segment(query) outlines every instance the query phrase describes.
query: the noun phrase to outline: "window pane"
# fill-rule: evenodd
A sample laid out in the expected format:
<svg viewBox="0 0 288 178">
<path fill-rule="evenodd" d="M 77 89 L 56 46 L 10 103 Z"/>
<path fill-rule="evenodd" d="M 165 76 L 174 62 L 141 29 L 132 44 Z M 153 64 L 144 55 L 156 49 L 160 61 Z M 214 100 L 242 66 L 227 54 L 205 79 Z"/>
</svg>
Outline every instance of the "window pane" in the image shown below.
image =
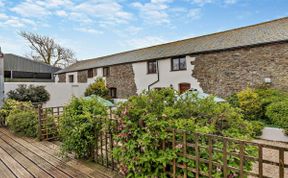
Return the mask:
<svg viewBox="0 0 288 178">
<path fill-rule="evenodd" d="M 72 83 L 74 82 L 74 75 L 69 75 L 69 82 Z"/>
<path fill-rule="evenodd" d="M 103 76 L 109 76 L 109 67 L 104 67 L 103 70 Z"/>
<path fill-rule="evenodd" d="M 179 70 L 179 59 L 177 58 L 175 59 L 173 59 L 172 62 L 172 70 Z"/>
<path fill-rule="evenodd" d="M 88 69 L 88 78 L 92 78 L 93 76 L 93 69 Z"/>
<path fill-rule="evenodd" d="M 149 61 L 148 64 L 148 73 L 156 73 L 157 72 L 157 68 L 156 61 Z"/>
<path fill-rule="evenodd" d="M 184 57 L 185 58 L 180 58 L 179 62 L 180 60 L 179 64 L 180 62 L 179 66 L 179 69 L 183 70 L 186 69 L 186 58 Z"/>
</svg>

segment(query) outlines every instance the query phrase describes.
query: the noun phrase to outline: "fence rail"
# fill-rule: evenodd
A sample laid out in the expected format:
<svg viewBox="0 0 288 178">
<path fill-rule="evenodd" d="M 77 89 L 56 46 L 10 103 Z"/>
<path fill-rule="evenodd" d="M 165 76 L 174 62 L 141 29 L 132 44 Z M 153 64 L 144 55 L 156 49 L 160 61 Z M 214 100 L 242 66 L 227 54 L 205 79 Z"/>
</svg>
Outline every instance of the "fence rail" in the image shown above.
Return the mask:
<svg viewBox="0 0 288 178">
<path fill-rule="evenodd" d="M 247 177 L 274 178 L 276 177 L 283 178 L 288 177 L 288 165 L 285 161 L 285 156 L 288 156 L 288 148 L 248 141 L 239 140 L 215 135 L 198 133 L 194 133 L 186 131 L 169 128 L 167 129 L 168 139 L 164 140 L 159 149 L 177 149 L 177 157 L 170 162 L 164 169 L 168 176 L 173 178 L 180 177 L 188 178 L 189 177 L 210 177 L 225 177 L 229 178 L 236 177 L 242 178 Z M 112 152 L 113 148 L 118 145 L 113 137 L 114 133 L 114 126 L 117 125 L 117 120 L 109 119 L 111 123 L 107 129 L 99 129 L 95 134 L 95 145 L 93 157 L 94 161 L 113 170 L 117 169 L 117 160 L 114 159 Z M 53 108 L 39 108 L 39 136 L 43 140 L 48 140 L 56 138 L 57 131 L 58 119 L 63 113 L 64 107 L 55 107 Z M 269 159 L 265 154 L 268 150 L 274 152 L 273 157 Z M 107 120 L 100 120 L 98 125 L 100 125 Z M 53 124 L 49 124 L 49 120 L 52 118 Z M 271 170 L 276 173 L 272 174 L 268 171 Z"/>
</svg>

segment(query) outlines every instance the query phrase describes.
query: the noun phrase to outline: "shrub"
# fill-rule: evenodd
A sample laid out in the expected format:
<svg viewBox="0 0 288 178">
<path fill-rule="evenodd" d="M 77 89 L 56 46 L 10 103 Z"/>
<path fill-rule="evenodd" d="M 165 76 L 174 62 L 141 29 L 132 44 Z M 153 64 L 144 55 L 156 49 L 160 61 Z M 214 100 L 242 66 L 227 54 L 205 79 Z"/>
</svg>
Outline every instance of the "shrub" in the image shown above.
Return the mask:
<svg viewBox="0 0 288 178">
<path fill-rule="evenodd" d="M 109 97 L 108 96 L 109 90 L 107 89 L 106 84 L 103 78 L 97 78 L 94 83 L 90 84 L 86 89 L 85 92 L 85 96 L 95 95 L 105 98 Z"/>
<path fill-rule="evenodd" d="M 61 149 L 64 154 L 71 152 L 75 153 L 77 158 L 86 158 L 92 155 L 92 150 L 94 146 L 95 140 L 95 133 L 103 127 L 97 121 L 107 118 L 107 108 L 100 103 L 93 97 L 89 99 L 73 98 L 67 107 L 65 107 L 63 115 L 60 119 L 59 124 L 59 131 L 62 142 Z"/>
<path fill-rule="evenodd" d="M 7 93 L 8 97 L 8 98 L 13 99 L 19 101 L 29 101 L 33 103 L 43 103 L 47 102 L 50 98 L 50 94 L 47 91 L 44 86 L 35 86 L 31 85 L 27 87 L 27 85 L 20 85 L 14 90 L 12 90 Z"/>
<path fill-rule="evenodd" d="M 249 139 L 253 134 L 253 129 L 250 122 L 243 120 L 243 116 L 237 108 L 233 108 L 227 103 L 216 103 L 212 97 L 204 99 L 200 99 L 195 95 L 183 98 L 176 98 L 174 89 L 163 89 L 159 91 L 152 90 L 130 98 L 127 102 L 121 104 L 116 112 L 119 119 L 119 124 L 115 137 L 120 145 L 113 149 L 114 156 L 120 161 L 120 171 L 129 177 L 165 177 L 166 175 L 162 170 L 172 159 L 176 158 L 180 163 L 184 159 L 177 158 L 176 154 L 179 150 L 168 147 L 161 149 L 163 141 L 171 140 L 171 135 L 167 133 L 167 128 L 170 127 L 194 132 L 209 133 L 245 139 Z M 237 164 L 237 158 L 231 158 L 229 164 Z M 189 167 L 195 168 L 194 161 L 188 161 Z M 224 156 L 219 153 L 215 153 L 215 157 L 219 157 Z M 207 167 L 204 165 L 200 168 L 207 171 Z M 246 165 L 250 170 L 251 164 L 247 163 Z M 201 154 L 208 155 L 202 150 Z M 217 177 L 215 172 L 212 174 Z"/>
<path fill-rule="evenodd" d="M 288 100 L 284 100 L 286 101 L 275 102 L 271 104 L 267 107 L 266 115 L 271 119 L 272 123 L 276 125 L 285 129 L 288 129 Z"/>
<path fill-rule="evenodd" d="M 6 125 L 6 119 L 9 115 L 10 113 L 17 112 L 25 110 L 34 110 L 34 108 L 31 102 L 22 102 L 11 99 L 6 99 L 1 109 L 0 110 L 0 119 L 3 127 L 4 126 Z"/>
<path fill-rule="evenodd" d="M 20 135 L 32 137 L 36 137 L 37 135 L 37 125 L 38 119 L 37 121 L 37 116 L 36 112 L 32 111 L 18 111 L 20 110 L 11 112 L 7 118 L 7 124 L 10 130 L 15 133 Z"/>
<path fill-rule="evenodd" d="M 261 118 L 262 117 L 261 112 L 261 101 L 259 96 L 253 89 L 249 88 L 246 89 L 241 91 L 237 94 L 237 95 L 239 103 L 239 106 L 243 112 L 245 119 L 252 120 L 256 120 Z"/>
<path fill-rule="evenodd" d="M 262 131 L 264 127 L 264 123 L 260 121 L 251 121 L 252 126 L 253 130 L 253 135 L 254 137 L 259 136 L 262 134 Z"/>
<path fill-rule="evenodd" d="M 253 90 L 251 89 L 247 89 L 239 92 L 228 97 L 227 100 L 232 106 L 242 108 L 245 119 L 255 120 L 255 119 L 265 123 L 267 124 L 271 124 L 276 125 L 272 119 L 267 115 L 267 107 L 274 103 L 285 101 L 288 99 L 288 93 L 280 90 L 266 87 L 260 87 L 262 88 L 257 88 Z M 239 96 L 240 98 L 241 96 L 241 102 L 240 100 Z"/>
</svg>

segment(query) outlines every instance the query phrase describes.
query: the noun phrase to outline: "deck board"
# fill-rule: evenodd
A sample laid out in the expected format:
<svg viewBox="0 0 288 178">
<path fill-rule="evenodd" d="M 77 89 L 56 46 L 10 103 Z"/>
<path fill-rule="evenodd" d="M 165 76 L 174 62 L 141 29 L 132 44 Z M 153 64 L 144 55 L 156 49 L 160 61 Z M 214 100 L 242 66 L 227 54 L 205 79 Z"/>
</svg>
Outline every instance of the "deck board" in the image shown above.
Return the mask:
<svg viewBox="0 0 288 178">
<path fill-rule="evenodd" d="M 56 145 L 51 142 L 39 142 L 35 139 L 20 137 L 16 136 L 6 129 L 0 127 L 0 168 L 1 178 L 11 178 L 15 177 L 24 178 L 36 177 L 43 178 L 51 178 L 49 177 L 62 178 L 104 178 L 115 177 L 115 172 L 108 173 L 110 171 L 100 166 L 97 171 L 97 166 L 94 167 L 88 166 L 82 161 L 76 160 L 71 155 L 64 159 L 60 154 L 59 148 L 60 149 L 59 145 Z"/>
<path fill-rule="evenodd" d="M 0 158 L 0 169 L 1 177 L 4 178 L 16 178 L 16 177 L 2 161 Z"/>
<path fill-rule="evenodd" d="M 10 156 L 17 160 L 23 167 L 31 173 L 34 177 L 41 178 L 52 178 L 52 176 L 47 173 L 31 161 L 19 152 L 18 151 L 3 140 L 0 137 L 0 147 L 2 147 L 6 152 L 10 154 Z"/>
<path fill-rule="evenodd" d="M 27 178 L 33 178 L 33 176 L 23 167 L 4 150 L 1 147 L 0 149 L 0 153 L 1 157 L 0 158 L 5 165 L 7 165 L 7 168 L 8 166 L 10 170 L 12 170 L 16 177 Z"/>
</svg>

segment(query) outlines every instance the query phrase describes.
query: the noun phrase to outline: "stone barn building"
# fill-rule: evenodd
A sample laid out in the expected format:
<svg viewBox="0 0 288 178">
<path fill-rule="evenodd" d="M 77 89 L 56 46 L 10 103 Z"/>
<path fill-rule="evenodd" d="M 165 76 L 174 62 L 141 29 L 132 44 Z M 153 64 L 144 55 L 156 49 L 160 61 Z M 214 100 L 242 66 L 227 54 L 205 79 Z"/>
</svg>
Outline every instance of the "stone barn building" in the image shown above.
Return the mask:
<svg viewBox="0 0 288 178">
<path fill-rule="evenodd" d="M 110 55 L 93 59 L 83 60 L 57 72 L 56 82 L 61 83 L 91 83 L 98 77 L 103 77 L 110 91 L 110 95 L 114 98 L 125 98 L 153 88 L 172 87 L 182 92 L 190 88 L 194 88 L 198 90 L 224 97 L 227 96 L 248 86 L 255 86 L 263 84 L 268 84 L 280 89 L 288 90 L 288 17 L 279 19 L 254 25 L 211 34 L 168 43 Z"/>
</svg>

